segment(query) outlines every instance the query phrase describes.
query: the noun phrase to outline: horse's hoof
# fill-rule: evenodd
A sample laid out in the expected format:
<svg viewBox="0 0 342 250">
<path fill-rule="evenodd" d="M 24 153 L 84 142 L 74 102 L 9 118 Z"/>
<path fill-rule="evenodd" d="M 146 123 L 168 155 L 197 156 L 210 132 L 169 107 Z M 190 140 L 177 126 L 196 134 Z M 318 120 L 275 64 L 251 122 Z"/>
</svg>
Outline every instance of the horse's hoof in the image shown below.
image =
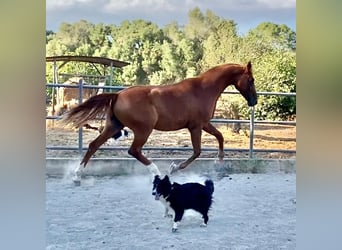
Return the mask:
<svg viewBox="0 0 342 250">
<path fill-rule="evenodd" d="M 172 228 L 172 232 L 174 233 L 177 232 L 178 229 L 176 228 Z"/>
<path fill-rule="evenodd" d="M 169 173 L 170 175 L 174 173 L 180 169 L 178 165 L 176 163 L 172 162 L 170 166 Z"/>
<path fill-rule="evenodd" d="M 215 166 L 223 166 L 224 165 L 224 161 L 222 160 L 215 160 L 214 163 Z"/>
<path fill-rule="evenodd" d="M 75 186 L 80 186 L 81 184 L 81 178 L 78 176 L 74 176 L 72 179 L 74 183 Z"/>
<path fill-rule="evenodd" d="M 75 186 L 80 186 L 81 185 L 81 181 L 79 180 L 73 180 Z"/>
</svg>

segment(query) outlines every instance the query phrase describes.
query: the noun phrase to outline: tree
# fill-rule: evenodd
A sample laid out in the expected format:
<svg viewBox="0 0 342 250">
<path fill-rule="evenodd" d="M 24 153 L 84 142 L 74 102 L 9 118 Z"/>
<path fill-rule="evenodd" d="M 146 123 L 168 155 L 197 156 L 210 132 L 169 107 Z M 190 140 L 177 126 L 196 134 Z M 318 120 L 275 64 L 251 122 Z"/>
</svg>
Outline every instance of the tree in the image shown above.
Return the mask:
<svg viewBox="0 0 342 250">
<path fill-rule="evenodd" d="M 208 10 L 203 14 L 198 7 L 188 12 L 188 23 L 183 27 L 179 26 L 177 22 L 172 22 L 161 29 L 154 23 L 139 19 L 130 21 L 126 20 L 119 25 L 93 24 L 83 20 L 72 24 L 62 23 L 56 33 L 46 31 L 46 56 L 67 55 L 81 55 L 107 57 L 129 62 L 128 66 L 115 69 L 112 84 L 123 85 L 151 84 L 156 85 L 172 83 L 188 77 L 192 77 L 216 65 L 228 62 L 246 64 L 248 60 L 252 62 L 256 87 L 258 91 L 273 91 L 296 92 L 296 33 L 285 25 L 280 25 L 268 22 L 262 23 L 243 36 L 237 35 L 236 22 L 218 17 L 212 11 Z M 268 97 L 260 96 L 256 111 L 256 119 L 286 119 L 294 115 L 296 111 L 295 98 L 289 97 Z M 238 95 L 231 95 L 220 98 L 231 111 L 231 117 L 249 118 L 249 109 L 242 97 Z M 78 64 L 68 63 L 63 67 L 63 71 L 89 74 L 97 74 L 93 67 Z M 50 66 L 47 70 L 47 78 L 51 80 L 52 70 Z"/>
<path fill-rule="evenodd" d="M 185 25 L 184 30 L 185 36 L 191 39 L 197 39 L 201 41 L 206 38 L 208 30 L 208 28 L 206 24 L 205 23 L 205 18 L 203 14 L 199 8 L 195 7 L 194 9 L 189 11 L 188 14 L 188 23 Z"/>
<path fill-rule="evenodd" d="M 168 39 L 174 44 L 178 44 L 185 36 L 184 32 L 181 30 L 177 22 L 172 22 L 172 23 L 165 25 L 164 29 L 163 27 L 164 36 Z"/>
<path fill-rule="evenodd" d="M 275 48 L 284 49 L 288 49 L 294 51 L 296 50 L 296 33 L 287 26 L 285 25 L 280 25 L 269 22 L 263 22 L 258 25 L 255 29 L 251 30 L 248 34 L 248 36 L 254 36 L 258 38 L 266 39 L 272 42 L 275 47 Z"/>
<path fill-rule="evenodd" d="M 117 59 L 130 62 L 131 64 L 123 68 L 119 77 L 119 79 L 126 83 L 133 84 L 149 84 L 149 75 L 155 71 L 161 69 L 159 64 L 161 59 L 160 45 L 164 39 L 164 35 L 162 30 L 158 28 L 158 26 L 150 22 L 138 19 L 131 22 L 125 21 L 116 29 L 111 33 L 114 38 L 112 47 L 108 51 L 109 56 Z"/>
<path fill-rule="evenodd" d="M 54 32 L 50 30 L 46 30 L 46 44 L 48 44 L 48 42 L 52 40 L 54 38 L 55 34 Z"/>
<path fill-rule="evenodd" d="M 231 62 L 235 62 L 235 56 L 237 53 L 238 48 L 237 45 L 237 36 L 236 23 L 232 20 L 222 20 L 217 23 L 217 27 L 215 27 L 214 31 L 210 33 L 209 37 L 203 43 L 203 47 L 204 49 L 203 54 L 202 65 L 205 70 L 215 65 Z"/>
<path fill-rule="evenodd" d="M 266 55 L 259 62 L 255 74 L 255 78 L 258 79 L 258 91 L 276 92 L 295 93 L 296 91 L 296 57 L 294 52 L 286 52 L 276 51 L 272 54 Z M 256 110 L 256 116 L 262 119 L 288 119 L 296 114 L 296 97 L 272 96 L 262 96 L 260 101 Z"/>
<path fill-rule="evenodd" d="M 56 34 L 56 39 L 57 39 L 59 43 L 63 44 L 68 47 L 69 52 L 74 52 L 79 46 L 90 43 L 90 38 L 89 40 L 91 30 L 92 30 L 93 25 L 85 20 L 81 20 L 81 21 L 71 24 L 63 22 L 60 26 L 58 31 Z"/>
<path fill-rule="evenodd" d="M 220 47 L 220 40 L 214 37 L 224 37 L 222 33 L 212 34 L 204 44 L 205 51 L 204 56 L 204 65 L 217 61 L 221 58 L 227 58 L 225 54 L 232 48 L 234 52 L 230 54 L 232 57 L 231 61 L 239 63 L 245 63 L 252 61 L 255 82 L 257 91 L 282 92 L 296 92 L 296 58 L 295 53 L 291 47 L 287 46 L 288 42 L 284 40 L 284 36 L 279 36 L 275 35 L 277 25 L 266 25 L 275 29 L 267 29 L 262 25 L 256 28 L 243 37 L 236 37 L 232 43 L 226 38 L 222 39 L 228 46 L 224 49 Z M 292 116 L 296 113 L 296 102 L 294 97 L 264 96 L 259 96 L 258 104 L 255 109 L 256 119 L 286 119 Z M 245 103 L 244 99 L 237 95 L 220 98 L 228 109 L 232 111 L 232 117 L 248 118 L 249 114 L 249 110 Z M 220 54 L 221 50 L 226 53 Z M 290 30 L 288 34 L 293 34 Z"/>
<path fill-rule="evenodd" d="M 99 49 L 102 47 L 107 46 L 111 44 L 108 39 L 108 35 L 110 34 L 110 27 L 101 23 L 100 24 L 94 25 L 90 31 L 89 34 L 89 38 L 91 46 L 94 47 L 94 50 Z"/>
</svg>

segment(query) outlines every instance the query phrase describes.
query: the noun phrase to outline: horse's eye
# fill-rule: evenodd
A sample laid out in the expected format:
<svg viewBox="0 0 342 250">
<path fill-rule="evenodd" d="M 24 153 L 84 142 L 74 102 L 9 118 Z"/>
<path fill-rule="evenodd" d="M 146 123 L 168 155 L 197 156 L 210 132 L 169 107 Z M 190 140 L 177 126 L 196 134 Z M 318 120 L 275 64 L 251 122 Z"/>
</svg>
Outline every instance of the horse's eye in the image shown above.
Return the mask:
<svg viewBox="0 0 342 250">
<path fill-rule="evenodd" d="M 250 77 L 248 81 L 250 85 L 253 85 L 254 83 L 254 78 L 252 76 L 251 79 Z"/>
</svg>

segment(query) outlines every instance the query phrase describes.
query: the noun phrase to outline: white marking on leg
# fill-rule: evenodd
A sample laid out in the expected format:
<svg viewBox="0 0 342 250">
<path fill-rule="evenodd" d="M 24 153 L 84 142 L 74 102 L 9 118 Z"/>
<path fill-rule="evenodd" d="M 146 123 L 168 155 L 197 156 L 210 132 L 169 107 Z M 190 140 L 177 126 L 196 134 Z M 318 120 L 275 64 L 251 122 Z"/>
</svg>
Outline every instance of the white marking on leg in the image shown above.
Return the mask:
<svg viewBox="0 0 342 250">
<path fill-rule="evenodd" d="M 169 213 L 168 212 L 169 210 L 167 206 L 165 206 L 164 215 L 164 217 L 168 217 Z"/>
<path fill-rule="evenodd" d="M 207 227 L 207 223 L 206 225 L 204 222 L 199 226 L 202 227 Z"/>
<path fill-rule="evenodd" d="M 80 181 L 81 179 L 81 173 L 82 173 L 81 169 L 81 165 L 79 165 L 74 171 L 74 175 L 72 179 L 74 181 Z"/>
<path fill-rule="evenodd" d="M 175 222 L 173 223 L 172 232 L 176 232 L 177 231 L 179 222 Z"/>
<path fill-rule="evenodd" d="M 173 161 L 170 165 L 169 172 L 170 175 L 179 170 L 179 166 L 174 162 Z"/>
<path fill-rule="evenodd" d="M 150 172 L 153 176 L 153 178 L 156 174 L 157 175 L 161 176 L 161 174 L 157 166 L 152 162 L 149 166 L 148 164 L 147 167 Z"/>
<path fill-rule="evenodd" d="M 77 175 L 81 173 L 81 165 L 77 165 L 79 166 L 75 169 L 74 173 L 75 171 L 75 175 L 76 173 Z"/>
<path fill-rule="evenodd" d="M 174 216 L 171 214 L 169 214 L 169 211 L 171 207 L 170 206 L 170 202 L 166 201 L 166 199 L 162 196 L 160 196 L 160 200 L 162 204 L 163 204 L 165 209 L 164 212 L 164 217 L 168 218 L 172 218 Z"/>
</svg>

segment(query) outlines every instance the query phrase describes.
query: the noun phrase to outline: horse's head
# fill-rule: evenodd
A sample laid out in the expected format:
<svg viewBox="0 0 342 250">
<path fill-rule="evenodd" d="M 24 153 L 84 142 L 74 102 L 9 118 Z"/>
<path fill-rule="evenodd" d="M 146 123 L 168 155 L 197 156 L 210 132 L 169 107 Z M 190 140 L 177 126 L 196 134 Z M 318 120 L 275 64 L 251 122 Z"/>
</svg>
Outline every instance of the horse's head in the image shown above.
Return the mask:
<svg viewBox="0 0 342 250">
<path fill-rule="evenodd" d="M 246 66 L 244 71 L 240 75 L 235 85 L 236 88 L 247 101 L 248 105 L 249 106 L 253 106 L 257 104 L 257 96 L 255 87 L 254 82 L 254 80 L 252 72 L 252 67 L 251 62 L 248 62 L 247 66 Z"/>
</svg>

